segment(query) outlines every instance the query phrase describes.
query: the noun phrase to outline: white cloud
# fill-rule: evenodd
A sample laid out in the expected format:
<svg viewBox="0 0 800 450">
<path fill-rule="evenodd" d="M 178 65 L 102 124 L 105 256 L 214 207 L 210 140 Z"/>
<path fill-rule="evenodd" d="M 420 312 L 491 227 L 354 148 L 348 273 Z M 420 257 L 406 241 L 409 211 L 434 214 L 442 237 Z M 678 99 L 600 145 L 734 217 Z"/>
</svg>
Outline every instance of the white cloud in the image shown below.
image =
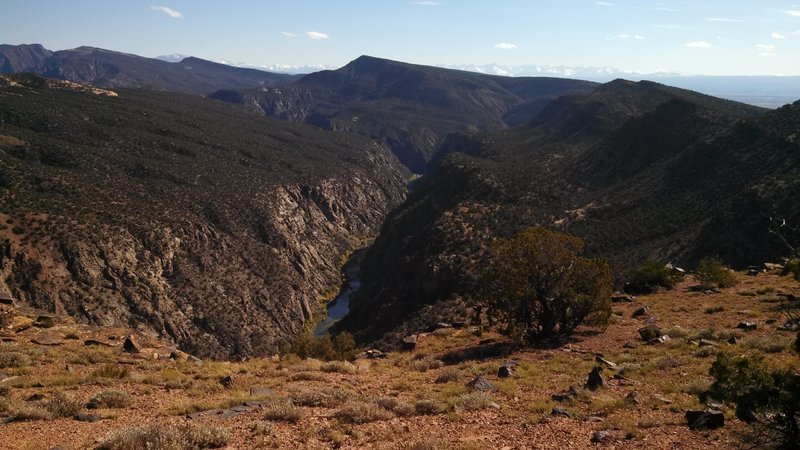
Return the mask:
<svg viewBox="0 0 800 450">
<path fill-rule="evenodd" d="M 761 52 L 760 51 L 759 56 L 766 57 L 774 57 L 778 55 L 776 53 L 768 52 Z"/>
<path fill-rule="evenodd" d="M 437 1 L 426 0 L 423 0 L 419 1 L 412 1 L 411 3 L 412 5 L 425 6 L 437 6 L 441 4 L 441 3 Z"/>
<path fill-rule="evenodd" d="M 789 11 L 784 11 L 786 14 L 797 17 L 800 17 L 800 10 L 787 10 Z"/>
<path fill-rule="evenodd" d="M 631 35 L 623 33 L 618 35 L 608 40 L 645 40 L 645 37 L 639 34 L 635 34 Z"/>
<path fill-rule="evenodd" d="M 608 7 L 615 6 L 615 4 L 610 2 L 604 1 L 595 1 L 594 4 L 598 6 Z"/>
<path fill-rule="evenodd" d="M 786 39 L 786 36 L 777 32 L 773 32 L 772 34 L 771 32 L 771 37 L 774 39 Z"/>
<path fill-rule="evenodd" d="M 294 38 L 299 37 L 300 35 L 296 33 L 288 32 L 285 31 L 280 33 L 285 37 Z"/>
<path fill-rule="evenodd" d="M 770 52 L 776 49 L 774 48 L 777 48 L 773 45 L 765 44 L 757 44 L 752 47 L 760 51 L 766 52 Z"/>
<path fill-rule="evenodd" d="M 714 22 L 737 23 L 739 23 L 744 22 L 743 21 L 739 19 L 735 19 L 719 17 L 712 17 L 708 18 L 704 18 L 705 21 Z"/>
<path fill-rule="evenodd" d="M 710 43 L 706 41 L 693 41 L 685 44 L 686 47 L 691 48 L 712 48 L 715 46 Z"/>
<path fill-rule="evenodd" d="M 315 40 L 324 40 L 331 39 L 329 35 L 325 33 L 314 31 L 307 31 L 306 34 L 310 39 Z"/>
<path fill-rule="evenodd" d="M 517 49 L 518 47 L 517 45 L 512 43 L 501 42 L 494 45 L 494 48 L 498 49 L 507 50 Z"/>
<path fill-rule="evenodd" d="M 165 6 L 151 6 L 151 9 L 165 14 L 173 18 L 182 18 L 183 14 L 182 13 L 178 11 Z"/>
</svg>

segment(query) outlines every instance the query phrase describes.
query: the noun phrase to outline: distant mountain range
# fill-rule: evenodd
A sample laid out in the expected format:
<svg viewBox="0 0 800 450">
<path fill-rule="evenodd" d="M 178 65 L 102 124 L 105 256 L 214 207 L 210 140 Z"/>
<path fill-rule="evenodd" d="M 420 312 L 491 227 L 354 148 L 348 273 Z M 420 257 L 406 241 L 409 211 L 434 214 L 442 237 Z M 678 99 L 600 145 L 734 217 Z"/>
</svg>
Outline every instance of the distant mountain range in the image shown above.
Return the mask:
<svg viewBox="0 0 800 450">
<path fill-rule="evenodd" d="M 74 49 L 52 52 L 37 44 L 27 45 L 0 45 L 0 73 L 30 72 L 49 77 L 113 88 L 118 87 L 141 88 L 203 95 L 224 88 L 238 88 L 284 84 L 294 79 L 291 75 L 270 73 L 259 70 L 233 67 L 197 58 L 189 57 L 175 63 L 92 47 L 79 47 Z"/>
</svg>

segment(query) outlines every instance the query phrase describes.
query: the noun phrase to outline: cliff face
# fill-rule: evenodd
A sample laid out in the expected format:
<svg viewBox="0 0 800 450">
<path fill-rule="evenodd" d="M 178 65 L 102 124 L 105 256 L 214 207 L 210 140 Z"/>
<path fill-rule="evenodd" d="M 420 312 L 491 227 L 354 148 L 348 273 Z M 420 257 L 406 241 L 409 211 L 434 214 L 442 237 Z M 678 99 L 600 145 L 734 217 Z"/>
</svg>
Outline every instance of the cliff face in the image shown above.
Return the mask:
<svg viewBox="0 0 800 450">
<path fill-rule="evenodd" d="M 320 301 L 340 284 L 340 258 L 344 251 L 376 233 L 386 213 L 404 199 L 406 171 L 387 148 L 365 139 L 256 117 L 202 98 L 121 90 L 117 99 L 47 87 L 22 85 L 0 87 L 0 179 L 4 193 L 0 237 L 0 270 L 12 295 L 20 301 L 96 324 L 129 326 L 154 333 L 197 355 L 226 357 L 268 354 L 301 329 L 320 307 Z"/>
</svg>

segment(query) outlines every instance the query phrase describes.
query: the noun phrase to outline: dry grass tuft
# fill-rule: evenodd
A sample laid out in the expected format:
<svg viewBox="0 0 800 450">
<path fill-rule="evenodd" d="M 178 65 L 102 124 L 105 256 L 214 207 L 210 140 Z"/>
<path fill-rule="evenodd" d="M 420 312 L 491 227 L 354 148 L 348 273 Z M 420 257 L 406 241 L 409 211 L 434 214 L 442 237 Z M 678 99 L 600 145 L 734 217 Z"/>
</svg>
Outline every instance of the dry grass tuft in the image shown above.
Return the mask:
<svg viewBox="0 0 800 450">
<path fill-rule="evenodd" d="M 360 424 L 384 420 L 388 420 L 394 417 L 393 413 L 375 403 L 351 401 L 345 404 L 342 408 L 335 413 L 335 417 L 346 423 Z"/>
<path fill-rule="evenodd" d="M 131 405 L 133 402 L 131 395 L 124 391 L 114 390 L 107 390 L 94 395 L 88 402 L 87 407 L 91 409 L 98 408 L 125 408 Z"/>
<path fill-rule="evenodd" d="M 230 433 L 225 429 L 214 427 L 203 427 L 187 425 L 177 427 L 164 425 L 149 425 L 141 427 L 134 427 L 117 430 L 108 435 L 98 446 L 97 450 L 138 450 L 142 449 L 155 450 L 173 450 L 219 448 L 227 445 L 230 439 Z"/>
<path fill-rule="evenodd" d="M 327 373 L 334 373 L 355 374 L 357 371 L 357 367 L 354 365 L 346 361 L 330 361 L 321 365 L 320 370 Z"/>
</svg>

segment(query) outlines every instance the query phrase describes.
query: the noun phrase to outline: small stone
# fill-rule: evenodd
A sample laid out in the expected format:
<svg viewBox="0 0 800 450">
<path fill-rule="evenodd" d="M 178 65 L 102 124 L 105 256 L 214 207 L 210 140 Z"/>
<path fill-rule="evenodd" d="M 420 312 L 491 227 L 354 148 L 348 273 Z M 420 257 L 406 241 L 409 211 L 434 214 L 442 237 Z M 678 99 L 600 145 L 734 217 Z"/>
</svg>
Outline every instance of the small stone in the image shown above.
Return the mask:
<svg viewBox="0 0 800 450">
<path fill-rule="evenodd" d="M 224 377 L 219 380 L 219 384 L 226 388 L 230 388 L 234 386 L 234 381 L 232 376 L 229 375 Z"/>
<path fill-rule="evenodd" d="M 476 377 L 469 381 L 466 385 L 467 388 L 474 391 L 492 391 L 496 390 L 493 384 L 486 379 L 482 377 Z"/>
<path fill-rule="evenodd" d="M 707 339 L 701 339 L 698 344 L 700 347 L 709 346 L 717 347 L 718 345 L 719 344 L 715 342 Z"/>
<path fill-rule="evenodd" d="M 670 399 L 661 395 L 655 394 L 651 397 L 665 404 L 669 404 L 673 403 L 673 400 Z"/>
<path fill-rule="evenodd" d="M 653 339 L 657 338 L 662 335 L 661 329 L 657 325 L 650 324 L 646 326 L 639 329 L 638 330 L 640 337 L 643 341 L 649 341 Z"/>
<path fill-rule="evenodd" d="M 89 347 L 94 346 L 108 347 L 112 347 L 112 344 L 110 344 L 104 341 L 95 339 L 87 339 L 85 340 L 84 341 L 84 345 Z"/>
<path fill-rule="evenodd" d="M 654 324 L 659 321 L 659 317 L 657 316 L 650 316 L 646 321 L 647 324 Z"/>
<path fill-rule="evenodd" d="M 510 377 L 513 375 L 513 371 L 512 367 L 507 366 L 503 365 L 498 370 L 498 374 L 496 375 L 500 378 L 505 378 Z"/>
<path fill-rule="evenodd" d="M 638 346 L 636 343 L 632 342 L 628 342 L 623 345 L 623 348 L 628 349 L 634 349 L 638 347 Z"/>
<path fill-rule="evenodd" d="M 648 345 L 655 345 L 662 344 L 672 339 L 667 335 L 662 335 L 662 336 L 652 339 L 648 341 Z"/>
<path fill-rule="evenodd" d="M 123 351 L 130 353 L 140 353 L 142 348 L 142 347 L 138 341 L 133 335 L 128 335 L 123 343 Z"/>
<path fill-rule="evenodd" d="M 598 367 L 593 368 L 591 372 L 588 375 L 587 381 L 585 387 L 590 390 L 596 390 L 605 385 L 605 381 L 601 375 L 602 367 Z"/>
<path fill-rule="evenodd" d="M 615 295 L 611 297 L 611 301 L 615 303 L 630 303 L 634 302 L 635 298 L 635 297 L 628 295 Z"/>
<path fill-rule="evenodd" d="M 564 417 L 568 418 L 572 416 L 571 415 L 566 409 L 559 407 L 554 407 L 551 411 L 551 415 L 553 416 Z"/>
<path fill-rule="evenodd" d="M 600 423 L 604 422 L 604 419 L 600 417 L 595 416 L 591 416 L 584 419 L 588 422 L 591 422 Z"/>
<path fill-rule="evenodd" d="M 731 336 L 727 341 L 728 344 L 735 345 L 738 343 L 738 339 L 734 336 Z"/>
<path fill-rule="evenodd" d="M 736 327 L 737 329 L 741 329 L 747 331 L 756 330 L 757 328 L 757 324 L 753 322 L 740 322 Z"/>
<path fill-rule="evenodd" d="M 466 322 L 462 321 L 456 321 L 452 322 L 452 327 L 456 329 L 461 329 L 466 327 Z"/>
<path fill-rule="evenodd" d="M 33 402 L 42 400 L 45 398 L 43 394 L 38 393 L 34 393 L 25 399 L 26 402 Z"/>
<path fill-rule="evenodd" d="M 188 355 L 187 358 L 195 364 L 196 366 L 201 367 L 202 367 L 204 363 L 203 362 L 202 360 L 192 355 Z"/>
<path fill-rule="evenodd" d="M 638 308 L 632 313 L 632 317 L 635 318 L 644 316 L 650 314 L 650 308 L 646 306 L 641 306 L 643 307 Z"/>
</svg>

